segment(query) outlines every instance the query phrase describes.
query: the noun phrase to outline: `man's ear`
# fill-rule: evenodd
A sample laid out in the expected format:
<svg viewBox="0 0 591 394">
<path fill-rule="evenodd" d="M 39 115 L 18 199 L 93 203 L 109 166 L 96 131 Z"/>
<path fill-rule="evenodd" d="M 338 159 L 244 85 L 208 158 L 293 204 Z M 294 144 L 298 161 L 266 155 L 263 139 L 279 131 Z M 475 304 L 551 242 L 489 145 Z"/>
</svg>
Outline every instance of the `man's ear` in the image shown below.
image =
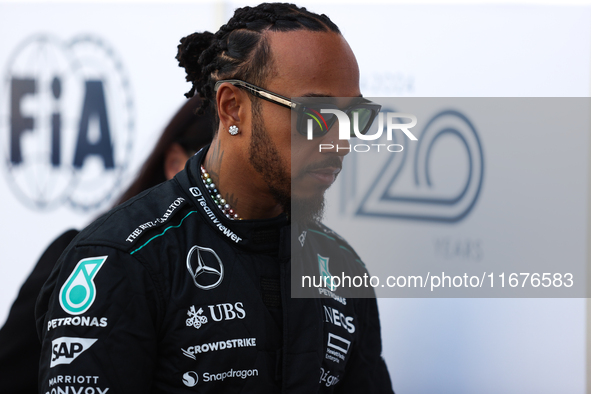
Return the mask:
<svg viewBox="0 0 591 394">
<path fill-rule="evenodd" d="M 250 113 L 250 101 L 245 97 L 247 93 L 235 86 L 229 83 L 224 83 L 219 86 L 216 95 L 216 101 L 219 119 L 220 119 L 220 128 L 227 132 L 231 126 L 237 126 L 239 130 L 242 130 L 246 123 L 245 115 Z"/>
<path fill-rule="evenodd" d="M 185 167 L 186 162 L 189 158 L 189 156 L 181 146 L 181 145 L 177 143 L 172 143 L 165 153 L 164 164 L 164 172 L 166 179 L 170 180 L 179 172 Z"/>
</svg>

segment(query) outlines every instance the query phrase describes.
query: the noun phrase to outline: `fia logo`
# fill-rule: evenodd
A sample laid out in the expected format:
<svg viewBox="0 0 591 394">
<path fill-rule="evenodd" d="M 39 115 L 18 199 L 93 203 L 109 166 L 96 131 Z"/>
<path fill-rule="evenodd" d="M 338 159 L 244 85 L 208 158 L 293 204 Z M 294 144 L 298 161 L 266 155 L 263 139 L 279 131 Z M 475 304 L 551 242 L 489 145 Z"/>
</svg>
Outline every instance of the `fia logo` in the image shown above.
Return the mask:
<svg viewBox="0 0 591 394">
<path fill-rule="evenodd" d="M 67 204 L 77 209 L 92 210 L 104 205 L 117 191 L 129 161 L 134 123 L 132 98 L 129 81 L 122 62 L 112 47 L 103 40 L 92 36 L 79 36 L 66 43 L 51 35 L 35 35 L 21 42 L 14 50 L 6 66 L 0 103 L 0 127 L 7 180 L 14 194 L 31 209 L 48 210 Z"/>
<path fill-rule="evenodd" d="M 87 338 L 67 337 L 61 337 L 52 341 L 52 353 L 50 365 L 50 369 L 57 365 L 64 364 L 69 364 L 81 354 L 92 346 L 98 339 Z"/>
</svg>

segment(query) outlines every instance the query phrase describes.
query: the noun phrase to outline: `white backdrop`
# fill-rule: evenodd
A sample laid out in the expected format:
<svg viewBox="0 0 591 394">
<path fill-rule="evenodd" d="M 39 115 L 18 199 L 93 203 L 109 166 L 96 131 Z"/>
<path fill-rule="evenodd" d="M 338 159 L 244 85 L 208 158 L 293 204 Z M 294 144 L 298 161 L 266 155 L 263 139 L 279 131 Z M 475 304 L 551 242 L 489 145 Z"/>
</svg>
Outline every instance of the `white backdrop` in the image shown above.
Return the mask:
<svg viewBox="0 0 591 394">
<path fill-rule="evenodd" d="M 494 5 L 478 6 L 461 5 L 433 6 L 348 4 L 344 5 L 313 5 L 309 9 L 328 14 L 339 26 L 355 52 L 361 69 L 363 94 L 367 96 L 585 97 L 589 96 L 591 61 L 591 7 Z M 214 30 L 242 3 L 210 4 L 74 4 L 0 3 L 0 128 L 2 132 L 3 176 L 0 180 L 0 198 L 5 211 L 2 233 L 2 250 L 4 258 L 0 264 L 0 320 L 4 320 L 21 284 L 48 243 L 65 229 L 82 227 L 111 203 L 107 201 L 98 209 L 87 213 L 63 203 L 52 210 L 35 210 L 21 202 L 10 185 L 11 174 L 7 163 L 8 119 L 7 82 L 16 73 L 9 67 L 11 55 L 33 34 L 51 35 L 66 43 L 83 33 L 99 37 L 115 51 L 129 79 L 128 89 L 133 99 L 134 122 L 130 164 L 124 171 L 127 180 L 131 179 L 170 117 L 183 101 L 183 93 L 189 88 L 174 58 L 178 39 L 195 31 Z M 380 301 L 385 355 L 397 393 L 585 393 L 586 302 L 581 299 L 397 299 Z M 453 225 L 408 222 L 392 222 L 397 227 L 426 228 L 456 243 L 474 238 L 460 223 Z M 22 138 L 22 146 L 39 143 L 35 133 Z M 22 102 L 23 114 L 34 111 L 36 103 Z M 586 194 L 579 207 L 581 216 L 587 217 Z M 481 239 L 493 239 L 494 234 L 478 234 Z M 489 155 L 488 166 L 501 158 Z M 554 143 L 562 143 L 558 133 L 551 138 Z M 485 251 L 495 249 L 495 244 L 485 243 Z M 116 72 L 102 77 L 113 82 Z M 392 243 L 410 241 L 400 237 Z M 64 95 L 69 94 L 68 86 L 64 85 Z"/>
</svg>

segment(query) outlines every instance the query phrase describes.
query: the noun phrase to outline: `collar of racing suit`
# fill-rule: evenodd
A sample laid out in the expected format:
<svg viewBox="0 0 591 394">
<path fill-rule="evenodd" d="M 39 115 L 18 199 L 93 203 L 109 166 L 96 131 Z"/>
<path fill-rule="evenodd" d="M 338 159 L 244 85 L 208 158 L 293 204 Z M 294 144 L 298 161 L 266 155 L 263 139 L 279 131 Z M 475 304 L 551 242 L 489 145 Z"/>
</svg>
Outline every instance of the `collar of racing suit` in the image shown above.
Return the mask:
<svg viewBox="0 0 591 394">
<path fill-rule="evenodd" d="M 230 244 L 249 251 L 260 253 L 276 253 L 280 245 L 290 244 L 290 223 L 285 213 L 274 218 L 259 220 L 231 220 L 224 215 L 213 201 L 209 192 L 205 187 L 201 179 L 200 168 L 209 147 L 209 145 L 202 149 L 189 159 L 184 170 L 177 174 L 175 178 L 187 194 L 187 199 L 203 217 L 204 221 L 214 229 L 224 239 Z M 279 253 L 289 257 L 289 248 Z"/>
</svg>

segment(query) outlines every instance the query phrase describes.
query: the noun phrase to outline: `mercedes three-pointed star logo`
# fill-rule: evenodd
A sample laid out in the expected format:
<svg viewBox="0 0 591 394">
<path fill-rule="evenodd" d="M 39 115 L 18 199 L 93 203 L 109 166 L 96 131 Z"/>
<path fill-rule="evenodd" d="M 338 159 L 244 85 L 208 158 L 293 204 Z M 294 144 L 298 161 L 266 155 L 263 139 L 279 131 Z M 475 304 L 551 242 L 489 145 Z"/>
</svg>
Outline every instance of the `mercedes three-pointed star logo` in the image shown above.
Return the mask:
<svg viewBox="0 0 591 394">
<path fill-rule="evenodd" d="M 224 274 L 224 268 L 221 260 L 213 249 L 194 245 L 190 250 L 187 256 L 187 268 L 193 279 L 195 285 L 199 288 L 205 290 L 209 290 L 215 288 L 222 282 Z M 203 255 L 207 253 L 212 254 L 219 264 L 219 268 L 216 268 L 209 265 L 203 260 Z M 213 276 L 218 278 L 212 284 L 209 279 Z M 197 263 L 194 270 L 191 263 L 194 259 Z M 196 251 L 197 259 L 191 258 Z"/>
</svg>

